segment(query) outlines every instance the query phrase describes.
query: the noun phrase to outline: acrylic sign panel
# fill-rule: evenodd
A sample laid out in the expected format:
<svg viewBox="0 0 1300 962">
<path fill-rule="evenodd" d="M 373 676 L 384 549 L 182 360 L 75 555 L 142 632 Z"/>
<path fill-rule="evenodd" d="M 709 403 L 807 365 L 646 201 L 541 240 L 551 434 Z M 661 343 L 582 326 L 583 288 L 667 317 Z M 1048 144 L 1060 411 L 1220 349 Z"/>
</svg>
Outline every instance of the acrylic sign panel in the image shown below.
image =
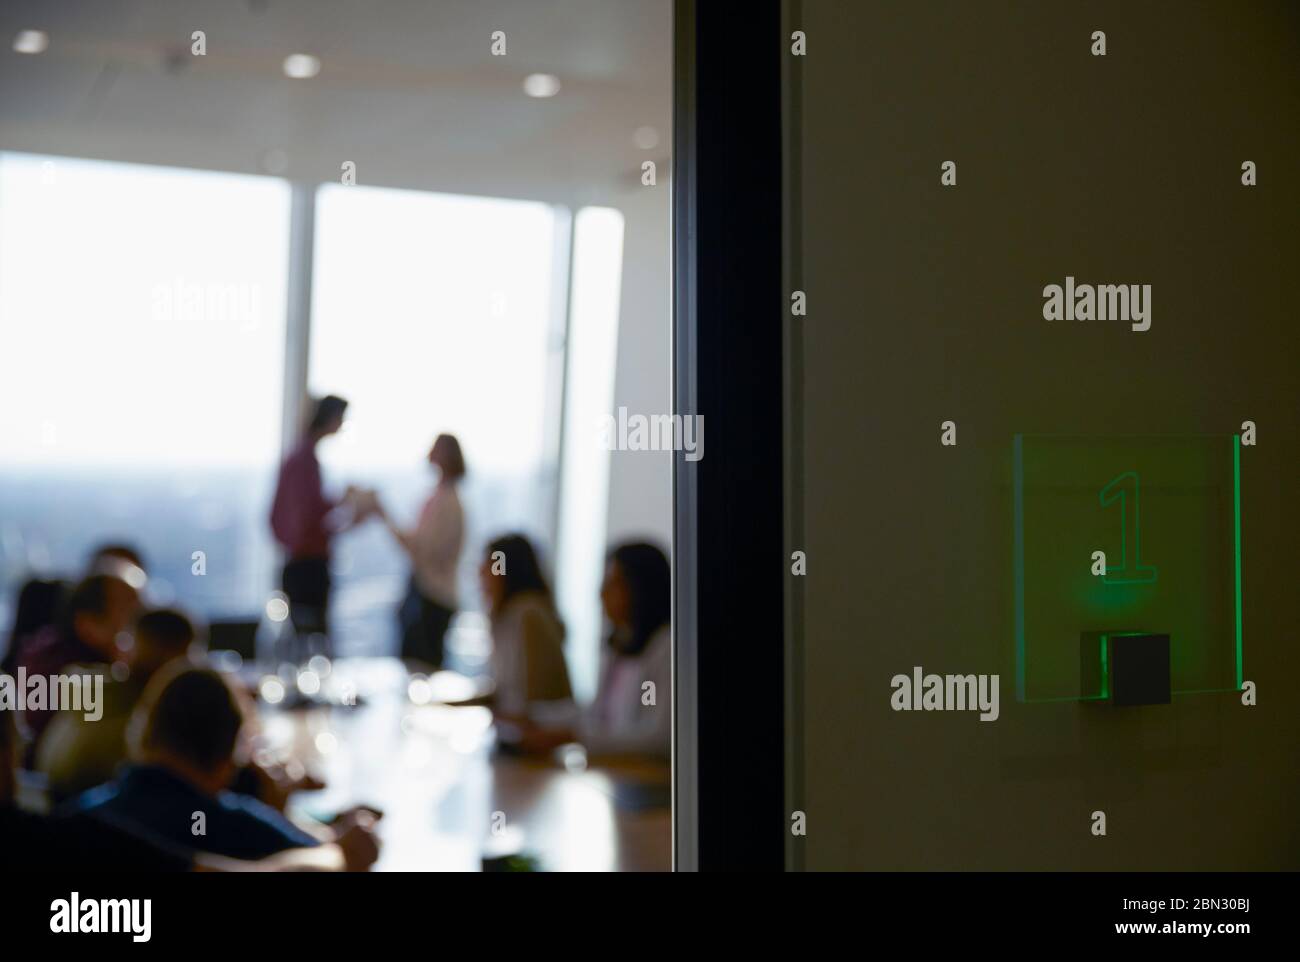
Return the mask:
<svg viewBox="0 0 1300 962">
<path fill-rule="evenodd" d="M 1135 631 L 1171 635 L 1171 682 L 1174 693 L 1237 689 L 1241 686 L 1240 563 L 1240 440 L 1233 436 L 1098 438 L 1017 435 L 1013 442 L 1015 519 L 1016 691 L 1023 701 L 1083 699 L 1092 696 L 1080 675 L 1079 642 L 1084 632 Z"/>
</svg>

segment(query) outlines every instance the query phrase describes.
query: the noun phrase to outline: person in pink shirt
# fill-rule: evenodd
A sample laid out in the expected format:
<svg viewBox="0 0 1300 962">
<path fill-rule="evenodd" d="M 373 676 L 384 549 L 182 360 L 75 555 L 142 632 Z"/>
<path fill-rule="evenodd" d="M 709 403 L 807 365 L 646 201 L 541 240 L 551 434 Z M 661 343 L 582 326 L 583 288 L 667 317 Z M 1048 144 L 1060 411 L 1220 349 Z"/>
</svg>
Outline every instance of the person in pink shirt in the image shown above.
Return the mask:
<svg viewBox="0 0 1300 962">
<path fill-rule="evenodd" d="M 337 433 L 342 427 L 347 404 L 343 398 L 330 395 L 320 399 L 301 439 L 281 465 L 270 517 L 271 529 L 285 556 L 281 587 L 288 599 L 293 626 L 299 634 L 328 634 L 328 610 L 331 582 L 329 566 L 332 536 L 366 518 L 363 493 L 350 487 L 341 500 L 330 499 L 324 492 L 316 447 L 325 438 Z M 340 508 L 352 509 L 349 518 Z"/>
</svg>

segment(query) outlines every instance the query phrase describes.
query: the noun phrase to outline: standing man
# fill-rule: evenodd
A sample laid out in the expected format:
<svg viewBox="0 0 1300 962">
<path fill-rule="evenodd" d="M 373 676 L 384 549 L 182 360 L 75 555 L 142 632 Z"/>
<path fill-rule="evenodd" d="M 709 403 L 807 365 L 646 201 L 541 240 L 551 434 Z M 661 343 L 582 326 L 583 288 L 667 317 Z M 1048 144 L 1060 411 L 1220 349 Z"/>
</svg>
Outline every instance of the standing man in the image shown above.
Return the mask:
<svg viewBox="0 0 1300 962">
<path fill-rule="evenodd" d="M 289 601 L 291 619 L 297 634 L 328 633 L 328 607 L 331 582 L 329 569 L 331 537 L 366 517 L 365 499 L 351 487 L 341 501 L 330 500 L 324 493 L 315 447 L 321 440 L 338 432 L 342 427 L 347 401 L 331 394 L 318 400 L 303 437 L 281 465 L 270 519 L 272 532 L 286 554 L 281 586 Z M 344 506 L 353 509 L 352 517 L 340 520 L 335 511 Z"/>
</svg>

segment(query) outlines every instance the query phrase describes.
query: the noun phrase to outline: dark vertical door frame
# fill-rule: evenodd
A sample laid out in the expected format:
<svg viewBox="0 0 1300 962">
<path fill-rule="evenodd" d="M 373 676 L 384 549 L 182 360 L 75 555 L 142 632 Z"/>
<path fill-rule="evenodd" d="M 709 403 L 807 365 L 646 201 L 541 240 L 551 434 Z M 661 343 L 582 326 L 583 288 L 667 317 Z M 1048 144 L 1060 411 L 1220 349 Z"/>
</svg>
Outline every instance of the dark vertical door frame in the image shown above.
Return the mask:
<svg viewBox="0 0 1300 962">
<path fill-rule="evenodd" d="M 689 463 L 680 451 L 674 457 L 674 862 L 676 869 L 783 869 L 789 823 L 784 801 L 784 649 L 786 572 L 783 508 L 783 340 L 788 295 L 782 289 L 782 179 L 781 72 L 783 44 L 780 0 L 752 0 L 741 8 L 705 0 L 677 0 L 675 14 L 674 226 L 674 413 L 704 418 L 703 459 Z"/>
</svg>

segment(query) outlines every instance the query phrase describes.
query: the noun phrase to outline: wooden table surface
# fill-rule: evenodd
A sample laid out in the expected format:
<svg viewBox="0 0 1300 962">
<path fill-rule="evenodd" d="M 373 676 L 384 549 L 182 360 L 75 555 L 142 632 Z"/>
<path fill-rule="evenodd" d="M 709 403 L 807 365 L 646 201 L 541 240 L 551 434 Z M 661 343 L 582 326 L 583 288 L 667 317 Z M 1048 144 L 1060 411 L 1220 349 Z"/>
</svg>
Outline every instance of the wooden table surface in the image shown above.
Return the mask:
<svg viewBox="0 0 1300 962">
<path fill-rule="evenodd" d="M 671 813 L 666 806 L 667 764 L 643 763 L 606 768 L 586 767 L 580 753 L 535 759 L 496 754 L 490 713 L 484 708 L 456 708 L 411 700 L 406 672 L 396 659 L 338 659 L 324 682 L 323 691 L 356 695 L 356 707 L 316 707 L 291 711 L 262 706 L 260 746 L 275 757 L 295 757 L 326 784 L 324 791 L 297 793 L 290 808 L 298 813 L 326 816 L 361 803 L 384 811 L 379 830 L 383 847 L 376 871 L 472 871 L 481 869 L 483 855 L 519 851 L 535 858 L 543 871 L 665 871 L 671 868 Z M 465 679 L 442 672 L 431 680 L 431 697 L 452 698 L 464 692 Z M 416 700 L 425 701 L 425 691 L 416 691 Z"/>
</svg>

